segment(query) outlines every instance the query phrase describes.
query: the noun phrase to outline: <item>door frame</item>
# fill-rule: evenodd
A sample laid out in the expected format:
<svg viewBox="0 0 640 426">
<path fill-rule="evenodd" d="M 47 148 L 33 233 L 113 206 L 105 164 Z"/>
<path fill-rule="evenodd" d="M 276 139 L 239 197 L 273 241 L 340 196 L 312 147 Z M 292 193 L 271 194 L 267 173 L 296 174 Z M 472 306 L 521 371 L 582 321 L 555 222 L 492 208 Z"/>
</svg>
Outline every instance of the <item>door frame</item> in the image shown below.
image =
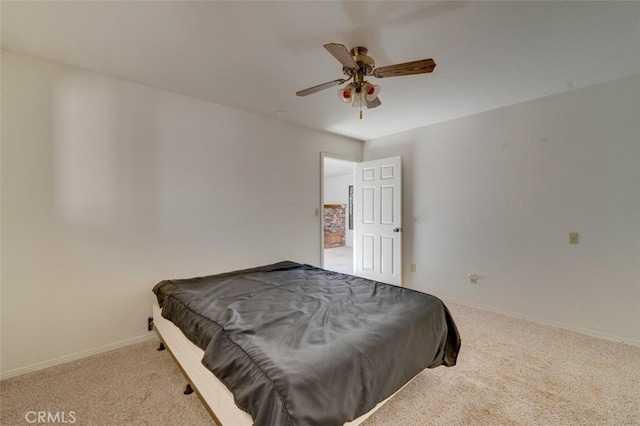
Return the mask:
<svg viewBox="0 0 640 426">
<path fill-rule="evenodd" d="M 324 163 L 326 158 L 330 158 L 339 160 L 348 161 L 354 163 L 360 163 L 362 160 L 331 153 L 327 152 L 320 152 L 320 207 L 317 211 L 319 219 L 320 245 L 320 267 L 324 269 L 324 211 Z M 354 172 L 354 180 L 355 178 L 355 170 Z"/>
</svg>

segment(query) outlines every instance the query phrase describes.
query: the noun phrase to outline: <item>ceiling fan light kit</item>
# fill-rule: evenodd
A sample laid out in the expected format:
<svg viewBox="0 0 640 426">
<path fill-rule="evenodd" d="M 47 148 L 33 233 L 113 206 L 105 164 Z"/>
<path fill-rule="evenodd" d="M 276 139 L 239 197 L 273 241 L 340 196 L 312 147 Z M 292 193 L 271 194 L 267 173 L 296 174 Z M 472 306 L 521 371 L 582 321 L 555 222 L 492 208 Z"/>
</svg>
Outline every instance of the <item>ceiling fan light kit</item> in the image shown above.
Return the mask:
<svg viewBox="0 0 640 426">
<path fill-rule="evenodd" d="M 380 86 L 372 84 L 365 80 L 368 75 L 377 78 L 382 78 L 427 73 L 431 73 L 436 65 L 433 59 L 425 59 L 399 64 L 376 68 L 374 59 L 367 55 L 368 50 L 364 47 L 355 47 L 349 51 L 344 45 L 333 43 L 324 44 L 325 49 L 335 57 L 343 66 L 343 73 L 349 78 L 345 79 L 338 79 L 296 92 L 296 96 L 305 96 L 353 80 L 349 84 L 338 90 L 338 96 L 343 103 L 351 103 L 353 107 L 360 107 L 360 112 L 359 116 L 362 120 L 362 107 L 375 108 L 382 104 L 378 96 L 380 90 Z"/>
</svg>

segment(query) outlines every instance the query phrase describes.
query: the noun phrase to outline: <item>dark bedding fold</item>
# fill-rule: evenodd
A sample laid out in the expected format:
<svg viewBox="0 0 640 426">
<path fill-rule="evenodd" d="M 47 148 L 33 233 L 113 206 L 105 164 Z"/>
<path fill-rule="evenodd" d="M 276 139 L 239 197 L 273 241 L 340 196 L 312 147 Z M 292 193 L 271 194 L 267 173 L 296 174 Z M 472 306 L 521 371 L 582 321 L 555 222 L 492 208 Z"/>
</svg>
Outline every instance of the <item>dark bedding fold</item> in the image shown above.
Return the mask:
<svg viewBox="0 0 640 426">
<path fill-rule="evenodd" d="M 165 317 L 175 323 L 191 341 L 204 350 L 203 363 L 233 392 L 237 406 L 252 415 L 255 425 L 341 425 L 360 416 L 391 395 L 424 368 L 455 365 L 460 345 L 460 337 L 449 311 L 438 298 L 415 291 L 291 262 L 281 262 L 272 265 L 199 278 L 163 281 L 153 288 Z"/>
</svg>

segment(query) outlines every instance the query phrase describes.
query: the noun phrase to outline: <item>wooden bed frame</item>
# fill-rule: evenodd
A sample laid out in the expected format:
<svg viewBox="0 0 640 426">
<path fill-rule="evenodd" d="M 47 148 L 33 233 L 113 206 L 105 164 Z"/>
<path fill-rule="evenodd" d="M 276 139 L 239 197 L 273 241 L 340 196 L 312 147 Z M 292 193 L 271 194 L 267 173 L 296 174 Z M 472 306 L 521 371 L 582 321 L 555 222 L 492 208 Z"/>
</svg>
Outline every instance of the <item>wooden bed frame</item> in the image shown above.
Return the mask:
<svg viewBox="0 0 640 426">
<path fill-rule="evenodd" d="M 161 315 L 161 309 L 156 300 L 153 304 L 153 318 L 154 328 L 162 342 L 160 350 L 166 347 L 173 357 L 188 381 L 187 389 L 193 388 L 203 403 L 217 423 L 222 426 L 251 426 L 253 421 L 250 415 L 238 408 L 235 404 L 233 395 L 221 381 L 201 363 L 204 351 L 187 339 L 178 327 Z M 345 423 L 345 426 L 352 426 L 359 425 L 385 403 L 396 395 L 402 388 L 390 397 L 379 403 L 370 411 L 350 422 Z"/>
</svg>

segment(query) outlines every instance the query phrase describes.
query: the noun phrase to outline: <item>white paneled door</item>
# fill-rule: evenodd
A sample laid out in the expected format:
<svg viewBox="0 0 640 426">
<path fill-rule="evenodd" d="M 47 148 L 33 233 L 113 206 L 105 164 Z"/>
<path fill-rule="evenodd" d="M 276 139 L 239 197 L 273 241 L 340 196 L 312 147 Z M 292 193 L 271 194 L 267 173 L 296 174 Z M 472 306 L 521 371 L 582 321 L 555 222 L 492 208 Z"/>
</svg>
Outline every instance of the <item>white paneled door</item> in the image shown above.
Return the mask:
<svg viewBox="0 0 640 426">
<path fill-rule="evenodd" d="M 402 286 L 402 268 L 401 249 L 402 245 L 401 178 L 401 156 L 384 159 L 357 163 L 356 168 L 354 199 L 354 271 L 355 275 L 395 285 Z"/>
</svg>

